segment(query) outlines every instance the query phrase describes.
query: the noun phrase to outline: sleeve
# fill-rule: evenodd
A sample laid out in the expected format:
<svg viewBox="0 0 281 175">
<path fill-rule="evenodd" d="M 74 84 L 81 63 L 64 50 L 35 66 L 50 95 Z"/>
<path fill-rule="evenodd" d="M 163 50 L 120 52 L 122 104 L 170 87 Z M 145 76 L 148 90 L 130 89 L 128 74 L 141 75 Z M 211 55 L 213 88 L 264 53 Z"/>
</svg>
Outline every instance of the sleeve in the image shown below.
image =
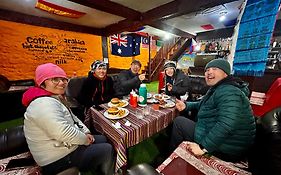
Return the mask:
<svg viewBox="0 0 281 175">
<path fill-rule="evenodd" d="M 92 94 L 93 96 L 91 81 L 87 78 L 84 82 L 82 86 L 80 93 L 79 91 L 78 99 L 79 103 L 80 103 L 86 107 L 91 107 L 93 105 L 92 102 Z"/>
<path fill-rule="evenodd" d="M 64 109 L 62 104 L 58 101 L 57 100 L 50 97 L 41 97 L 32 102 L 32 104 L 28 107 L 33 108 L 29 111 L 31 115 L 29 115 L 28 119 L 31 120 L 39 127 L 46 132 L 49 137 L 60 142 L 65 142 L 71 144 L 84 145 L 88 144 L 86 135 L 81 130 L 68 120 L 66 118 Z"/>
<path fill-rule="evenodd" d="M 131 89 L 138 88 L 140 86 L 141 82 L 138 77 L 138 76 L 133 77 L 135 78 L 128 78 L 126 74 L 128 73 L 126 72 L 121 72 L 119 78 L 120 84 L 122 87 L 123 88 L 130 91 Z"/>
<path fill-rule="evenodd" d="M 177 79 L 176 83 L 175 81 L 175 86 L 173 86 L 172 90 L 172 94 L 178 95 L 181 96 L 179 95 L 184 95 L 185 93 L 189 91 L 189 82 L 188 78 L 185 74 L 181 73 Z"/>
<path fill-rule="evenodd" d="M 217 117 L 217 121 L 213 128 L 211 128 L 207 135 L 201 140 L 201 144 L 210 152 L 217 150 L 218 147 L 223 143 L 225 139 L 231 135 L 238 126 L 240 122 L 241 111 L 242 101 L 241 97 L 242 93 L 237 89 L 231 88 L 227 88 L 229 89 L 225 89 L 215 92 L 214 94 L 214 98 L 216 101 L 216 105 L 218 106 Z"/>
<path fill-rule="evenodd" d="M 201 102 L 202 101 L 190 102 L 186 101 L 185 104 L 186 106 L 185 111 L 187 112 L 193 110 L 197 110 L 198 112 Z"/>
</svg>

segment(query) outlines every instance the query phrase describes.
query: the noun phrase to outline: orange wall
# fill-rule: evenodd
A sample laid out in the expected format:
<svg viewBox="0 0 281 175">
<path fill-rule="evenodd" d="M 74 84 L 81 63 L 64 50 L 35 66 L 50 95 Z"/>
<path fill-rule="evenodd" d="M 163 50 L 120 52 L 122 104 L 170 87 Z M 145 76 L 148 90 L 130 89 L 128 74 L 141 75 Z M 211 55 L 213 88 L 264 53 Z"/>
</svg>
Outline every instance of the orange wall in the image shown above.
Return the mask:
<svg viewBox="0 0 281 175">
<path fill-rule="evenodd" d="M 102 58 L 102 50 L 101 37 L 93 35 L 73 32 L 41 27 L 34 26 L 0 20 L 0 33 L 1 37 L 0 48 L 0 56 L 1 60 L 0 65 L 0 74 L 4 75 L 10 80 L 16 80 L 33 79 L 36 67 L 40 64 L 49 62 L 57 64 L 65 70 L 68 76 L 72 76 L 74 71 L 79 76 L 86 75 L 93 60 L 100 59 Z"/>
<path fill-rule="evenodd" d="M 77 76 L 86 76 L 93 61 L 102 58 L 102 40 L 101 36 L 60 30 L 56 29 L 35 26 L 1 20 L 0 21 L 0 34 L 1 38 L 0 47 L 0 56 L 1 60 L 0 65 L 0 74 L 4 75 L 10 80 L 20 80 L 33 79 L 35 70 L 38 65 L 49 62 L 57 64 L 64 69 L 69 77 L 71 77 L 75 71 Z M 133 57 L 122 57 L 111 55 L 110 50 L 110 44 L 108 44 L 109 62 L 110 68 L 128 69 L 132 60 L 136 59 L 140 60 L 143 66 L 142 69 L 148 64 L 148 48 L 141 48 L 140 51 L 141 55 Z M 156 54 L 156 48 L 151 50 L 151 58 Z"/>
</svg>

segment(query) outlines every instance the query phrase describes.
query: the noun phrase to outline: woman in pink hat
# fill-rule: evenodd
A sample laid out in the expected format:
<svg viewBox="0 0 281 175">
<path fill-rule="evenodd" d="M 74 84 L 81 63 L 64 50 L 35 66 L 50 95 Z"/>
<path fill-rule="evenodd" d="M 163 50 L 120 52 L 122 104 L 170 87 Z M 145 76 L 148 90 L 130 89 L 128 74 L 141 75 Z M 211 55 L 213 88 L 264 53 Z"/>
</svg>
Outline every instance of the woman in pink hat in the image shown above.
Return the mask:
<svg viewBox="0 0 281 175">
<path fill-rule="evenodd" d="M 24 93 L 22 101 L 27 108 L 24 117 L 24 132 L 30 151 L 38 165 L 41 166 L 43 174 L 56 174 L 71 167 L 76 167 L 81 171 L 95 170 L 99 171 L 103 174 L 109 175 L 113 175 L 113 149 L 111 145 L 106 142 L 106 138 L 100 135 L 96 136 L 91 135 L 89 130 L 70 110 L 64 97 L 65 89 L 68 83 L 68 80 L 66 74 L 63 69 L 52 63 L 46 63 L 38 66 L 35 72 L 35 78 L 36 86 L 29 89 Z"/>
</svg>

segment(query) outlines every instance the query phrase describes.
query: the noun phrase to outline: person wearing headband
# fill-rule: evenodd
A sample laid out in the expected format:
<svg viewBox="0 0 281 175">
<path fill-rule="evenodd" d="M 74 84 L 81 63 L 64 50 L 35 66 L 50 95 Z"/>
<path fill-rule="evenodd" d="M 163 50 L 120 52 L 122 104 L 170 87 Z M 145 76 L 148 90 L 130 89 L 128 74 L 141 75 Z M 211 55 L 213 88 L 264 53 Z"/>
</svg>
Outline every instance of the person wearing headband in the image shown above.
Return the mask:
<svg viewBox="0 0 281 175">
<path fill-rule="evenodd" d="M 180 96 L 184 95 L 187 93 L 188 93 L 189 86 L 189 82 L 188 78 L 181 70 L 177 70 L 176 67 L 176 62 L 172 61 L 166 61 L 164 65 L 164 70 L 165 74 L 164 78 L 165 86 L 165 94 L 172 96 L 176 96 L 179 100 L 180 98 Z"/>
<path fill-rule="evenodd" d="M 41 167 L 43 175 L 57 174 L 69 168 L 74 167 L 78 168 L 80 172 L 89 171 L 100 171 L 105 175 L 112 175 L 114 170 L 113 165 L 114 160 L 113 156 L 114 154 L 113 147 L 108 143 L 106 143 L 106 138 L 101 135 L 97 135 L 93 136 L 90 131 L 72 112 L 64 96 L 66 87 L 68 84 L 68 79 L 63 69 L 56 65 L 51 63 L 48 63 L 37 66 L 35 73 L 35 78 L 36 86 L 28 89 L 23 95 L 22 102 L 25 107 L 27 107 L 24 117 L 24 133 L 28 146 L 33 157 L 37 164 Z"/>
<path fill-rule="evenodd" d="M 113 81 L 111 77 L 107 76 L 107 65 L 103 61 L 97 60 L 91 64 L 89 73 L 87 78 L 83 84 L 80 92 L 78 96 L 78 101 L 87 108 L 98 106 L 98 105 L 109 102 L 113 97 L 114 92 L 113 85 Z"/>
<path fill-rule="evenodd" d="M 138 91 L 139 87 L 143 80 L 145 80 L 145 73 L 141 74 L 139 74 L 141 67 L 142 66 L 139 60 L 134 60 L 131 62 L 131 66 L 130 69 L 121 71 L 118 75 L 117 78 L 117 79 L 114 83 L 115 95 L 121 98 L 123 96 L 125 96 L 129 94 L 132 90 L 137 91 Z"/>
</svg>

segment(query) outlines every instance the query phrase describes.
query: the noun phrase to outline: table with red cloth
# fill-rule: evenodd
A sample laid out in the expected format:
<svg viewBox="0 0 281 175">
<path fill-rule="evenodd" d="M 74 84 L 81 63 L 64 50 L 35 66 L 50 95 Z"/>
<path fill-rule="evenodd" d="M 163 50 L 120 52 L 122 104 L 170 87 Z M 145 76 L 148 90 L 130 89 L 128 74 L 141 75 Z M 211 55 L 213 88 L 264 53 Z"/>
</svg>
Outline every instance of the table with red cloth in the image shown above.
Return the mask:
<svg viewBox="0 0 281 175">
<path fill-rule="evenodd" d="M 251 173 L 244 170 L 248 166 L 244 163 L 237 163 L 227 162 L 217 158 L 214 156 L 209 157 L 205 156 L 201 156 L 197 157 L 193 155 L 190 151 L 186 149 L 188 143 L 184 140 L 175 150 L 156 170 L 164 175 L 187 175 L 191 174 L 196 175 L 205 175 L 203 174 L 212 175 L 250 175 Z"/>
<path fill-rule="evenodd" d="M 112 120 L 105 117 L 103 113 L 109 108 L 107 104 L 100 105 L 104 110 L 98 111 L 94 108 L 90 108 L 87 113 L 85 121 L 86 126 L 93 126 L 99 132 L 103 134 L 110 140 L 114 147 L 117 153 L 116 165 L 115 167 L 116 171 L 120 168 L 127 165 L 127 148 L 131 147 L 148 138 L 165 128 L 171 123 L 176 116 L 178 116 L 178 112 L 175 107 L 173 108 L 160 108 L 160 110 L 153 110 L 151 105 L 148 106 L 152 108 L 150 114 L 142 119 L 138 119 L 135 114 L 135 110 L 142 110 L 141 107 L 134 108 L 129 105 L 124 108 L 128 109 L 129 113 L 127 117 L 117 120 Z M 113 126 L 116 122 L 120 123 L 122 128 L 118 129 Z M 130 122 L 132 126 L 125 126 L 126 121 Z"/>
</svg>

